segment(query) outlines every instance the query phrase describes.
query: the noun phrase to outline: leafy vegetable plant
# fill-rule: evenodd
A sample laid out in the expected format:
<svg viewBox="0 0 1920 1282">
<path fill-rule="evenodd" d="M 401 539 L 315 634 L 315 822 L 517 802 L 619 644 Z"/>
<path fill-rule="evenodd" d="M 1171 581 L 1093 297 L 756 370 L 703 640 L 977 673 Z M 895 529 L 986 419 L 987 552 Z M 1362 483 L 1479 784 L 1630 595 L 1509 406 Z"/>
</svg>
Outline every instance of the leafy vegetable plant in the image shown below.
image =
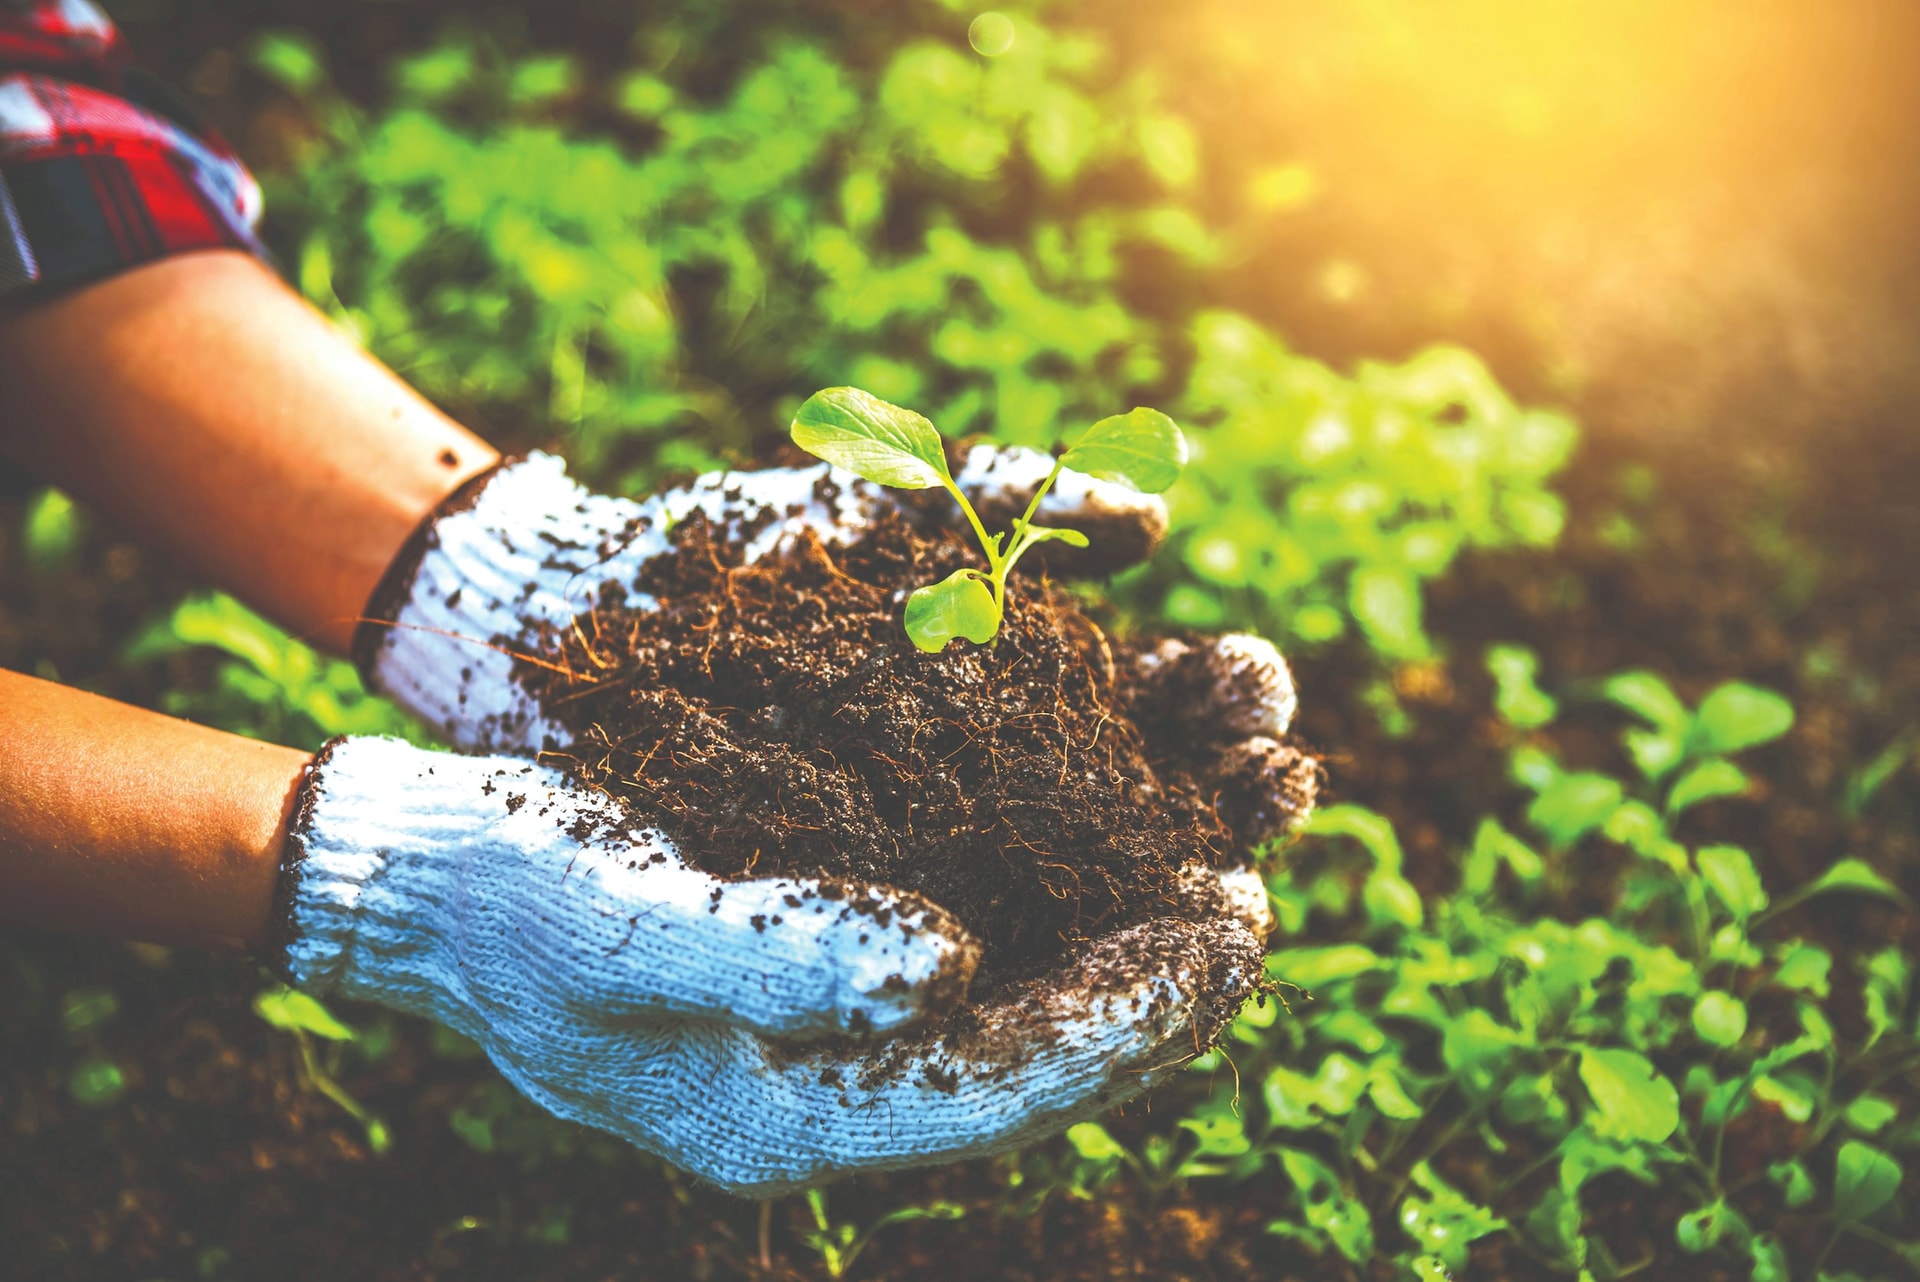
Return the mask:
<svg viewBox="0 0 1920 1282">
<path fill-rule="evenodd" d="M 1097 421 L 1065 450 L 1008 531 L 992 536 L 948 467 L 940 434 L 928 419 L 855 388 L 839 387 L 820 391 L 803 403 L 790 428 L 793 441 L 808 452 L 877 484 L 906 489 L 945 488 L 959 504 L 987 559 L 986 571 L 964 566 L 938 583 L 917 588 L 906 601 L 905 626 L 911 641 L 924 652 L 939 652 L 957 636 L 982 644 L 996 637 L 1004 614 L 1007 576 L 1025 553 L 1042 542 L 1059 541 L 1084 549 L 1088 538 L 1076 530 L 1037 525 L 1032 518 L 1063 471 L 1071 470 L 1147 493 L 1164 492 L 1178 477 L 1188 455 L 1184 437 L 1171 419 L 1156 410 L 1139 408 Z"/>
</svg>

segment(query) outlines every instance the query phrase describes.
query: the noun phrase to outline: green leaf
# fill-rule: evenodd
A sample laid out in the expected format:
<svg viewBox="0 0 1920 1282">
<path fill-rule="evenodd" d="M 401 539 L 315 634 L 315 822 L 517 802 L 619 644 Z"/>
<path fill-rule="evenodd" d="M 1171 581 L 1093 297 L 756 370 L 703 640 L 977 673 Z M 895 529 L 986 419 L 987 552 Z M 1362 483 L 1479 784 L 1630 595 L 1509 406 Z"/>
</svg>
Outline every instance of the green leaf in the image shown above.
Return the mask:
<svg viewBox="0 0 1920 1282">
<path fill-rule="evenodd" d="M 1498 1069 L 1526 1040 L 1523 1035 L 1500 1024 L 1483 1009 L 1474 1006 L 1457 1018 L 1450 1020 L 1443 1029 L 1441 1050 L 1443 1061 L 1463 1087 L 1475 1094 L 1488 1090 L 1498 1076 Z"/>
<path fill-rule="evenodd" d="M 1856 818 L 1920 745 L 1920 727 L 1909 726 L 1892 740 L 1865 765 L 1852 773 L 1847 782 L 1840 809 L 1843 817 L 1850 820 Z"/>
<path fill-rule="evenodd" d="M 1865 981 L 1863 996 L 1869 1031 L 1866 1045 L 1870 1047 L 1898 1026 L 1900 1013 L 1905 1006 L 1911 975 L 1911 964 L 1899 947 L 1891 946 L 1869 956 L 1861 967 Z"/>
<path fill-rule="evenodd" d="M 1379 869 L 1367 877 L 1363 886 L 1362 899 L 1371 921 L 1377 925 L 1397 924 L 1410 929 L 1419 927 L 1423 919 L 1423 906 L 1418 893 L 1412 884 L 1399 874 Z"/>
<path fill-rule="evenodd" d="M 1424 1199 L 1410 1194 L 1403 1203 L 1399 1216 L 1400 1226 L 1424 1254 L 1438 1257 L 1452 1270 L 1465 1270 L 1467 1263 L 1468 1249 L 1473 1241 L 1506 1227 L 1506 1221 L 1471 1201 L 1436 1175 L 1426 1161 L 1416 1164 L 1410 1173 L 1411 1181 L 1426 1193 Z"/>
<path fill-rule="evenodd" d="M 1769 900 L 1749 855 L 1740 848 L 1722 845 L 1702 848 L 1696 856 L 1701 875 L 1715 894 L 1738 919 L 1744 921 L 1767 906 Z"/>
<path fill-rule="evenodd" d="M 1281 1149 L 1279 1153 L 1283 1170 L 1295 1186 L 1307 1223 L 1325 1234 L 1348 1260 L 1363 1265 L 1373 1255 L 1374 1241 L 1371 1222 L 1365 1207 L 1343 1189 L 1335 1172 L 1316 1156 L 1297 1149 Z"/>
<path fill-rule="evenodd" d="M 1572 1272 L 1585 1262 L 1588 1246 L 1580 1230 L 1584 1218 L 1577 1196 L 1560 1187 L 1550 1186 L 1523 1222 L 1526 1236 L 1548 1251 L 1565 1271 Z M 1584 1282 L 1592 1275 L 1581 1269 L 1580 1276 Z"/>
<path fill-rule="evenodd" d="M 940 582 L 917 589 L 907 599 L 904 620 L 906 631 L 915 646 L 924 652 L 937 653 L 958 636 L 983 644 L 995 638 L 1001 622 L 1001 611 L 985 581 L 976 569 L 962 568 Z"/>
<path fill-rule="evenodd" d="M 1736 996 L 1717 990 L 1712 990 L 1702 994 L 1696 1001 L 1692 1013 L 1692 1025 L 1697 1035 L 1710 1044 L 1723 1047 L 1735 1045 L 1746 1032 L 1748 1017 L 1746 1007 Z"/>
<path fill-rule="evenodd" d="M 1315 836 L 1347 836 L 1359 842 L 1373 858 L 1376 868 L 1383 871 L 1398 872 L 1404 863 L 1402 851 L 1390 819 L 1363 806 L 1350 803 L 1340 803 L 1320 809 L 1312 816 L 1305 831 Z"/>
<path fill-rule="evenodd" d="M 1536 680 L 1539 663 L 1538 655 L 1526 647 L 1511 645 L 1497 645 L 1489 648 L 1485 658 L 1486 667 L 1496 684 L 1495 707 L 1501 718 L 1509 724 L 1522 729 L 1537 728 L 1553 721 L 1559 707 L 1554 699 L 1539 689 Z"/>
<path fill-rule="evenodd" d="M 1691 719 L 1684 705 L 1665 680 L 1653 673 L 1641 669 L 1617 674 L 1607 679 L 1602 688 L 1605 697 L 1616 704 L 1641 716 L 1658 730 L 1683 734 Z"/>
<path fill-rule="evenodd" d="M 101 1056 L 92 1056 L 82 1061 L 71 1070 L 68 1080 L 69 1092 L 77 1102 L 87 1107 L 96 1108 L 106 1107 L 118 1100 L 126 1089 L 125 1073 L 113 1062 Z"/>
<path fill-rule="evenodd" d="M 62 1021 L 69 1034 L 80 1035 L 87 1033 L 114 1016 L 120 1007 L 117 997 L 111 990 L 100 988 L 86 988 L 67 992 L 62 999 Z"/>
<path fill-rule="evenodd" d="M 291 32 L 280 31 L 262 34 L 250 52 L 250 59 L 254 66 L 284 87 L 298 93 L 307 93 L 314 89 L 324 76 L 324 68 L 312 42 L 305 36 Z"/>
<path fill-rule="evenodd" d="M 1198 1115 L 1182 1119 L 1177 1125 L 1195 1137 L 1197 1145 L 1192 1157 L 1233 1157 L 1247 1154 L 1252 1149 L 1252 1141 L 1246 1136 L 1243 1120 L 1228 1110 L 1213 1108 Z"/>
<path fill-rule="evenodd" d="M 1791 1270 L 1784 1248 L 1776 1237 L 1769 1233 L 1753 1235 L 1747 1244 L 1752 1266 L 1750 1276 L 1751 1282 L 1791 1282 Z"/>
<path fill-rule="evenodd" d="M 1723 1202 L 1718 1201 L 1681 1217 L 1676 1229 L 1676 1238 L 1682 1249 L 1690 1253 L 1696 1253 L 1710 1249 L 1729 1239 L 1742 1243 L 1750 1237 L 1750 1230 L 1743 1217 Z"/>
<path fill-rule="evenodd" d="M 1068 1142 L 1082 1158 L 1097 1161 L 1109 1161 L 1125 1157 L 1126 1151 L 1099 1123 L 1083 1122 L 1068 1128 L 1065 1134 Z"/>
<path fill-rule="evenodd" d="M 1423 1116 L 1425 1109 L 1406 1092 L 1405 1087 L 1390 1067 L 1377 1062 L 1370 1071 L 1368 1097 L 1375 1107 L 1386 1117 L 1398 1120 L 1411 1120 Z"/>
<path fill-rule="evenodd" d="M 1606 681 L 1602 691 L 1610 701 L 1639 715 L 1652 725 L 1652 729 L 1629 729 L 1623 736 L 1623 742 L 1642 774 L 1649 779 L 1658 779 L 1679 762 L 1683 755 L 1685 739 L 1692 717 L 1664 679 L 1650 672 L 1637 670 L 1617 674 Z"/>
<path fill-rule="evenodd" d="M 1829 973 L 1832 965 L 1832 955 L 1820 947 L 1796 942 L 1782 960 L 1773 978 L 1773 982 L 1782 987 L 1805 992 L 1822 999 L 1828 996 L 1830 989 Z"/>
<path fill-rule="evenodd" d="M 1504 863 L 1516 879 L 1524 883 L 1538 882 L 1545 868 L 1539 855 L 1503 827 L 1496 819 L 1489 816 L 1482 818 L 1464 865 L 1462 888 L 1472 895 L 1484 894 L 1492 889 L 1499 864 Z"/>
<path fill-rule="evenodd" d="M 1526 811 L 1528 820 L 1547 834 L 1557 847 L 1567 847 L 1589 832 L 1605 823 L 1622 802 L 1624 792 L 1620 783 L 1610 777 L 1592 772 L 1573 772 L 1557 776 L 1535 798 Z"/>
<path fill-rule="evenodd" d="M 1845 1110 L 1844 1118 L 1849 1128 L 1864 1134 L 1876 1134 L 1897 1118 L 1899 1110 L 1895 1103 L 1884 1096 L 1873 1094 L 1865 1094 L 1852 1101 Z"/>
<path fill-rule="evenodd" d="M 1035 545 L 1050 541 L 1058 541 L 1066 543 L 1072 547 L 1084 549 L 1090 546 L 1089 538 L 1079 531 L 1067 528 L 1033 526 L 1029 525 L 1024 528 L 1028 531 L 1026 538 L 1029 544 Z"/>
<path fill-rule="evenodd" d="M 1697 712 L 1688 743 L 1689 751 L 1698 754 L 1730 754 L 1774 740 L 1787 732 L 1794 722 L 1792 703 L 1774 692 L 1742 682 L 1727 682 L 1710 692 Z"/>
<path fill-rule="evenodd" d="M 1717 757 L 1704 760 L 1694 765 L 1675 782 L 1667 798 L 1666 813 L 1676 815 L 1695 804 L 1715 798 L 1741 794 L 1750 787 L 1750 781 L 1743 771 L 1726 759 Z"/>
<path fill-rule="evenodd" d="M 1817 1190 L 1810 1174 L 1799 1160 L 1787 1159 L 1770 1164 L 1767 1169 L 1768 1179 L 1780 1189 L 1783 1202 L 1790 1208 L 1796 1209 L 1807 1205 L 1815 1197 Z"/>
<path fill-rule="evenodd" d="M 1848 891 L 1879 896 L 1905 906 L 1910 905 L 1910 900 L 1902 890 L 1860 858 L 1848 856 L 1842 859 L 1799 894 L 1804 897 L 1838 891 Z"/>
<path fill-rule="evenodd" d="M 951 479 L 939 433 L 926 417 L 882 400 L 854 387 L 836 387 L 817 392 L 801 406 L 790 427 L 791 437 L 803 450 L 876 483 L 896 488 L 921 489 L 947 484 Z"/>
<path fill-rule="evenodd" d="M 1189 458 L 1186 439 L 1170 417 L 1154 409 L 1137 407 L 1122 415 L 1106 417 L 1089 427 L 1061 457 L 1063 467 L 1126 486 L 1142 493 L 1162 493 L 1174 484 Z"/>
<path fill-rule="evenodd" d="M 1612 1138 L 1641 1140 L 1655 1144 L 1665 1140 L 1679 1124 L 1678 1095 L 1672 1083 L 1657 1073 L 1650 1061 L 1637 1052 L 1623 1049 L 1586 1049 L 1581 1052 L 1579 1072 L 1596 1108 L 1587 1120 L 1598 1134 Z"/>
<path fill-rule="evenodd" d="M 69 556 L 77 546 L 84 531 L 84 522 L 79 510 L 68 495 L 58 489 L 46 488 L 37 493 L 27 506 L 22 523 L 22 539 L 27 561 L 37 568 L 51 567 Z"/>
<path fill-rule="evenodd" d="M 1900 1164 L 1888 1154 L 1864 1142 L 1851 1140 L 1842 1145 L 1837 1156 L 1834 1198 L 1834 1216 L 1840 1223 L 1852 1223 L 1867 1219 L 1891 1201 L 1900 1186 L 1904 1173 Z"/>
<path fill-rule="evenodd" d="M 284 986 L 260 992 L 254 999 L 253 1008 L 262 1019 L 276 1028 L 303 1031 L 329 1040 L 352 1041 L 357 1037 L 356 1031 L 342 1023 L 318 1001 L 309 995 Z"/>
<path fill-rule="evenodd" d="M 924 1220 L 936 1220 L 949 1221 L 964 1218 L 967 1210 L 963 1204 L 943 1199 L 935 1199 L 923 1205 L 911 1205 L 894 1209 L 879 1217 L 867 1231 L 868 1240 L 880 1229 L 896 1224 Z"/>
<path fill-rule="evenodd" d="M 1419 585 L 1414 576 L 1399 568 L 1379 565 L 1365 565 L 1355 571 L 1349 584 L 1349 607 L 1375 647 L 1388 656 L 1399 658 L 1416 658 L 1425 655 L 1429 644 L 1423 625 L 1423 602 Z"/>
<path fill-rule="evenodd" d="M 1375 969 L 1382 964 L 1379 955 L 1360 944 L 1339 944 L 1322 947 L 1285 950 L 1268 958 L 1268 972 L 1276 979 L 1310 990 L 1317 986 L 1352 977 Z"/>
<path fill-rule="evenodd" d="M 1629 800 L 1622 803 L 1608 818 L 1602 828 L 1603 835 L 1632 849 L 1641 856 L 1659 863 L 1680 875 L 1692 876 L 1692 867 L 1689 854 L 1685 847 L 1670 837 L 1664 819 L 1649 806 L 1639 800 Z"/>
<path fill-rule="evenodd" d="M 1777 1074 L 1768 1074 L 1755 1080 L 1751 1089 L 1753 1098 L 1776 1106 L 1786 1118 L 1796 1123 L 1805 1123 L 1811 1116 L 1821 1089 L 1803 1074 L 1788 1071 Z"/>
</svg>

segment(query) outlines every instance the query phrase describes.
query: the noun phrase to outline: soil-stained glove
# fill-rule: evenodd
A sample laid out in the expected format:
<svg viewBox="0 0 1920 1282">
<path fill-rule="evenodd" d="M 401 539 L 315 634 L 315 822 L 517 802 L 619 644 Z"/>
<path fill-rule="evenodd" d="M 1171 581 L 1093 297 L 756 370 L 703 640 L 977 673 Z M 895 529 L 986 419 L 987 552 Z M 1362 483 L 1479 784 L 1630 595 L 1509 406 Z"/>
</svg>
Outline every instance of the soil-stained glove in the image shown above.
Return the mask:
<svg viewBox="0 0 1920 1282">
<path fill-rule="evenodd" d="M 850 1171 L 911 1165 L 1003 1149 L 1070 1123 L 1161 1079 L 1232 1016 L 1260 974 L 1261 948 L 1241 922 L 1150 921 L 1098 941 L 1061 970 L 916 1032 L 912 1021 L 946 1007 L 965 989 L 977 949 L 945 912 L 903 893 L 805 879 L 720 882 L 685 865 L 663 833 L 632 826 L 599 797 L 570 790 L 558 773 L 515 757 L 456 757 L 385 739 L 338 740 L 316 763 L 300 797 L 281 888 L 283 964 L 296 984 L 433 1017 L 478 1042 L 510 1082 L 555 1114 L 614 1132 L 733 1191 L 766 1196 Z"/>
<path fill-rule="evenodd" d="M 630 1020 L 590 1031 L 541 1023 L 538 994 L 508 1002 L 515 1034 L 482 1042 L 514 1082 L 554 1112 L 612 1130 L 735 1191 L 768 1194 L 851 1171 L 919 1164 L 1011 1148 L 1144 1091 L 1212 1038 L 1254 987 L 1272 917 L 1257 873 L 1194 869 L 1195 902 L 1227 908 L 1214 920 L 1157 919 L 1089 942 L 1052 974 L 1003 990 L 992 1000 L 870 1045 L 812 1043 L 725 1016 Z M 900 497 L 825 465 L 716 475 L 640 502 L 594 495 L 571 483 L 558 459 L 538 455 L 498 470 L 441 513 L 395 570 L 369 614 L 394 626 L 369 626 L 359 658 L 372 681 L 460 746 L 520 752 L 569 741 L 514 679 L 513 648 L 541 626 L 563 626 L 611 591 L 629 600 L 646 561 L 667 551 L 671 527 L 697 510 L 758 556 L 805 531 L 837 545 L 852 541 Z M 1241 637 L 1170 650 L 1149 658 L 1139 678 L 1139 713 L 1202 753 L 1184 765 L 1241 831 L 1268 834 L 1302 817 L 1311 799 L 1313 762 L 1271 751 L 1293 713 L 1292 681 L 1280 656 L 1264 643 Z M 1144 557 L 1166 531 L 1160 499 L 1067 472 L 1039 509 L 1044 522 L 1102 533 L 1096 544 Z M 982 513 L 1016 512 L 1052 466 L 1044 454 L 976 447 L 955 474 Z M 906 505 L 909 516 L 926 523 L 958 519 L 954 512 Z M 769 937 L 793 923 L 791 912 L 767 915 Z M 1190 683 L 1212 672 L 1215 685 L 1198 701 Z M 564 1083 L 611 1083 L 604 1093 Z M 633 910 L 611 910 L 622 931 Z M 1191 719 L 1204 706 L 1224 715 Z"/>
</svg>

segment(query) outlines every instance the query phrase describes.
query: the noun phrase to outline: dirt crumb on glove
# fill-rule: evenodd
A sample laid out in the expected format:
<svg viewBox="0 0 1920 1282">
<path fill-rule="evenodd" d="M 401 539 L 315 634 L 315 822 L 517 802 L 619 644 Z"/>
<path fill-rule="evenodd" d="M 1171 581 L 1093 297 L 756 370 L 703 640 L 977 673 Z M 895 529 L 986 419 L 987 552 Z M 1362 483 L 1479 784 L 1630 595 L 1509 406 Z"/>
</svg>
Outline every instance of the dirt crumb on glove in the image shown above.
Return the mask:
<svg viewBox="0 0 1920 1282">
<path fill-rule="evenodd" d="M 649 565 L 635 588 L 658 600 L 658 609 L 632 609 L 616 591 L 570 624 L 529 638 L 540 661 L 520 663 L 520 676 L 550 717 L 578 735 L 569 751 L 545 754 L 591 788 L 608 793 L 672 836 L 692 863 L 722 878 L 809 876 L 869 881 L 920 893 L 953 913 L 984 948 L 972 996 L 1039 974 L 1082 941 L 1156 916 L 1203 920 L 1227 912 L 1210 879 L 1181 878 L 1182 867 L 1242 864 L 1249 845 L 1272 831 L 1235 833 L 1236 807 L 1216 807 L 1201 786 L 1221 747 L 1156 730 L 1151 749 L 1139 726 L 1166 717 L 1134 676 L 1134 654 L 1114 644 L 1067 594 L 1036 578 L 1016 579 L 996 644 L 955 643 L 935 656 L 914 649 L 900 624 L 906 593 L 973 562 L 957 537 L 923 535 L 898 516 L 882 516 L 866 538 L 842 548 L 806 536 L 752 565 L 742 565 L 739 547 L 696 515 L 676 530 L 672 550 Z"/>
</svg>

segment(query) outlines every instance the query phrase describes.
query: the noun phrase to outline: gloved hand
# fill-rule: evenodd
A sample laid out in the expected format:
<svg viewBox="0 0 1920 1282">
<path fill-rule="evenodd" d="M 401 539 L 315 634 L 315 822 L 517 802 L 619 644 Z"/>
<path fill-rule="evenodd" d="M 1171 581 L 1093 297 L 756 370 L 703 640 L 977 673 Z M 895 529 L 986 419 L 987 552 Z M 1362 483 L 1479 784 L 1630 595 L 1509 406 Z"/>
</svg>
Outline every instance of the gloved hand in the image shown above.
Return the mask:
<svg viewBox="0 0 1920 1282">
<path fill-rule="evenodd" d="M 350 740 L 317 770 L 294 883 L 292 969 L 299 980 L 435 1015 L 481 1042 L 510 1079 L 554 1112 L 612 1130 L 735 1191 L 767 1195 L 843 1172 L 937 1161 L 1009 1148 L 1147 1089 L 1212 1036 L 1252 989 L 1271 919 L 1259 878 L 1249 869 L 1193 872 L 1235 915 L 1201 923 L 1161 918 L 1094 940 L 1055 972 L 913 1029 L 916 1015 L 940 1013 L 972 973 L 972 944 L 936 907 L 867 888 L 845 892 L 913 915 L 897 958 L 888 932 L 846 932 L 842 918 L 788 883 L 719 883 L 683 866 L 661 833 L 630 834 L 584 848 L 567 833 L 596 802 L 566 795 L 558 776 L 510 757 L 477 768 L 526 772 L 527 788 L 486 795 L 463 776 L 451 793 L 423 785 L 457 769 L 437 758 L 419 788 L 373 747 Z M 854 540 L 892 495 L 826 466 L 717 475 L 640 503 L 591 495 L 568 482 L 558 460 L 537 456 L 502 469 L 436 520 L 384 595 L 391 628 L 374 630 L 361 657 L 374 682 L 460 745 L 524 751 L 567 741 L 514 680 L 509 648 L 535 625 L 571 620 L 611 585 L 625 591 L 677 522 L 696 509 L 762 554 L 805 527 L 831 543 Z M 1293 712 L 1293 684 L 1277 652 L 1251 637 L 1192 646 L 1175 642 L 1144 658 L 1140 718 L 1187 743 L 1223 807 L 1235 807 L 1256 831 L 1277 831 L 1310 807 L 1313 764 L 1277 742 Z M 1042 520 L 1107 531 L 1102 543 L 1145 555 L 1166 526 L 1159 500 L 1069 475 L 1077 484 L 1049 495 Z M 984 509 L 1017 508 L 1050 466 L 1038 453 L 980 449 L 956 475 Z M 728 909 L 706 914 L 678 912 L 690 885 Z M 879 1042 L 811 1038 L 864 1026 L 893 1035 Z M 420 833 L 410 845 L 379 828 Z"/>
</svg>

